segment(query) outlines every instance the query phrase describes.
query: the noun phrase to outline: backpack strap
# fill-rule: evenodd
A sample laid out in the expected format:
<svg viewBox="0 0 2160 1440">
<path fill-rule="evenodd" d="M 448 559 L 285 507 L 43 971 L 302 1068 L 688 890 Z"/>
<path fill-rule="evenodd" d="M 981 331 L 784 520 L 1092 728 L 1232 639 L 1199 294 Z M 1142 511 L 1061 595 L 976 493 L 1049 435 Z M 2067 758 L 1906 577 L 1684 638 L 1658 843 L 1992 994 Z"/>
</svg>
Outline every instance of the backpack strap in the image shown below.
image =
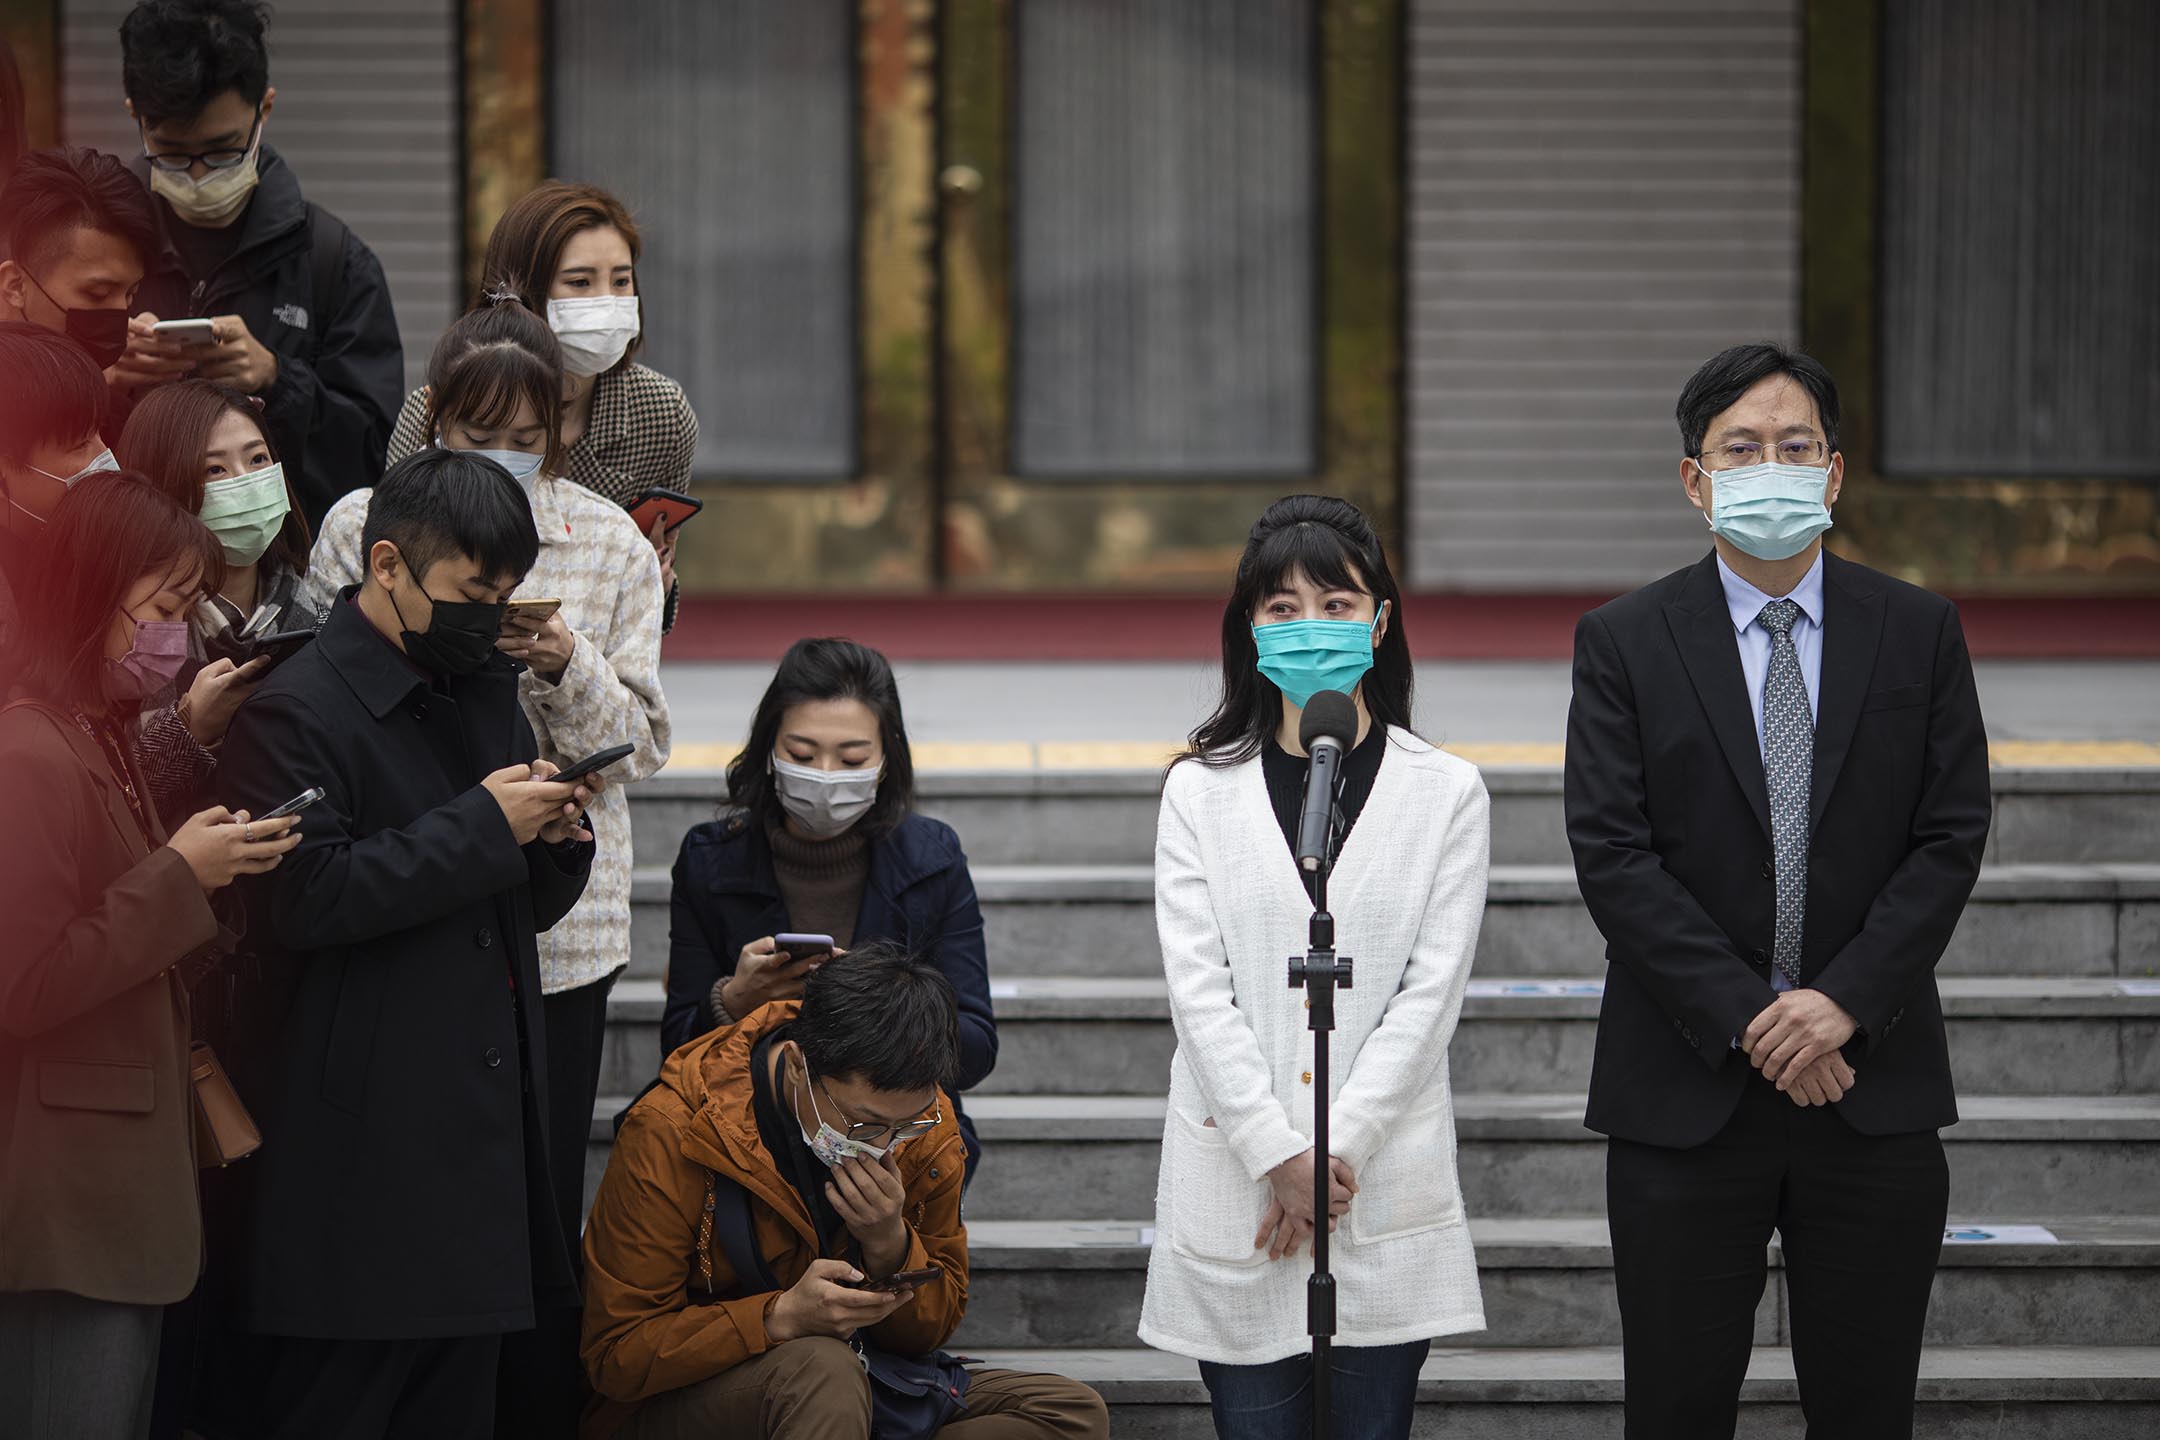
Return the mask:
<svg viewBox="0 0 2160 1440">
<path fill-rule="evenodd" d="M 756 1242 L 748 1193 L 739 1183 L 706 1169 L 707 1185 L 700 1225 L 698 1261 L 706 1294 L 717 1299 L 711 1255 L 716 1240 L 739 1284 L 750 1293 L 764 1293 L 785 1288 L 778 1283 Z"/>
<path fill-rule="evenodd" d="M 310 235 L 310 355 L 319 354 L 330 318 L 342 312 L 346 297 L 344 256 L 348 227 L 334 214 L 310 200 L 306 205 Z"/>
</svg>

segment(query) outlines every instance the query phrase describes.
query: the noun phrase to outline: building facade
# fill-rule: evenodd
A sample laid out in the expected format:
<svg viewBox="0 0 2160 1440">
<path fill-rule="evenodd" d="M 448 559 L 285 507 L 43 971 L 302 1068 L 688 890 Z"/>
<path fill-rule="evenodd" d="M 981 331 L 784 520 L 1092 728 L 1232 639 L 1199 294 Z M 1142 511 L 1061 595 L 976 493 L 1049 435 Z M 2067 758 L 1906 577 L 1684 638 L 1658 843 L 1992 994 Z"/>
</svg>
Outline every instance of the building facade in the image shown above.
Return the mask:
<svg viewBox="0 0 2160 1440">
<path fill-rule="evenodd" d="M 1701 554 L 1704 537 L 1680 519 L 1675 393 L 1701 358 L 1745 338 L 1798 342 L 1827 361 L 1845 389 L 1848 480 L 1832 540 L 1846 554 L 1956 593 L 2155 593 L 2160 573 L 2160 7 L 2136 0 L 644 0 L 279 0 L 272 29 L 276 143 L 318 197 L 368 237 L 389 269 L 414 373 L 464 295 L 496 214 L 545 174 L 598 181 L 625 195 L 645 228 L 646 361 L 683 381 L 703 421 L 696 481 L 710 508 L 685 535 L 684 575 L 699 590 L 1214 590 L 1258 508 L 1290 490 L 1328 489 L 1368 508 L 1420 590 L 1599 594 L 1634 585 Z M 50 66 L 64 138 L 132 154 L 113 31 L 130 0 L 0 0 L 27 71 Z"/>
</svg>

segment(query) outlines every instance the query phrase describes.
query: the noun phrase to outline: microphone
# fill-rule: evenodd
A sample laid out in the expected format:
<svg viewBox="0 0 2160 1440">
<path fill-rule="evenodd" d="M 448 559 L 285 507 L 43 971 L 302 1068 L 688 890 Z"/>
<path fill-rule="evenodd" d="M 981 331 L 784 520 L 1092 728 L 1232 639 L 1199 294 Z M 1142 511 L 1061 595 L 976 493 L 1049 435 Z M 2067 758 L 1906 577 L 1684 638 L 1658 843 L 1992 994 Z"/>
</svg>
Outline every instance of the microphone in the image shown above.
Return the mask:
<svg viewBox="0 0 2160 1440">
<path fill-rule="evenodd" d="M 1316 873 L 1331 859 L 1327 854 L 1343 757 L 1357 731 L 1357 714 L 1349 696 L 1339 691 L 1325 690 L 1313 694 L 1303 710 L 1298 738 L 1309 759 L 1305 797 L 1298 832 L 1296 855 L 1298 866 L 1307 873 Z"/>
</svg>

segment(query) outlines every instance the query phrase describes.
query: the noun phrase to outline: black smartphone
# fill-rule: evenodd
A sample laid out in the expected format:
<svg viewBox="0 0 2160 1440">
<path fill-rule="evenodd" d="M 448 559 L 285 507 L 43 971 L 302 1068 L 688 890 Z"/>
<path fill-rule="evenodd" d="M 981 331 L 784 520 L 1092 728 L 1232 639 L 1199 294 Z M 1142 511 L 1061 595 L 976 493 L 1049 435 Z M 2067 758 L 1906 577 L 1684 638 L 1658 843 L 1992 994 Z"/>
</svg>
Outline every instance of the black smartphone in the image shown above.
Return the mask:
<svg viewBox="0 0 2160 1440">
<path fill-rule="evenodd" d="M 296 814 L 322 799 L 326 793 L 322 787 L 316 786 L 307 789 L 271 811 L 254 818 L 263 821 L 274 820 Z"/>
<path fill-rule="evenodd" d="M 603 748 L 565 766 L 549 779 L 554 782 L 567 783 L 582 779 L 631 755 L 635 749 L 635 745 L 626 743 Z"/>
<path fill-rule="evenodd" d="M 920 1287 L 942 1278 L 942 1271 L 937 1267 L 933 1266 L 916 1270 L 899 1272 L 882 1280 L 867 1280 L 857 1283 L 841 1282 L 845 1288 L 877 1293 L 896 1293 L 903 1289 Z"/>
<path fill-rule="evenodd" d="M 268 657 L 270 661 L 269 669 L 274 669 L 297 653 L 316 637 L 316 631 L 309 629 L 279 632 L 256 637 L 250 643 L 249 663 L 258 658 Z"/>
</svg>

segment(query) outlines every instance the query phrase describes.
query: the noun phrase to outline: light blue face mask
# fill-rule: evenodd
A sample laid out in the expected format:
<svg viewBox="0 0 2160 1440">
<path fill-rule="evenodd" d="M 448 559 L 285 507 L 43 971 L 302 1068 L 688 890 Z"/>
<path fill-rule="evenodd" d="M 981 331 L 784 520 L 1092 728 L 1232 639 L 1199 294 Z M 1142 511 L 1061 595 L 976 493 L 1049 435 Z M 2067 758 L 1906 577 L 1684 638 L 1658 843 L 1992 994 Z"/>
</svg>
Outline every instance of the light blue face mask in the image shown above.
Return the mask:
<svg viewBox="0 0 2160 1440">
<path fill-rule="evenodd" d="M 1785 560 L 1801 552 L 1814 538 L 1833 526 L 1826 502 L 1830 469 L 1773 462 L 1765 462 L 1715 473 L 1700 469 L 1710 484 L 1708 527 L 1749 555 L 1768 561 Z"/>
<path fill-rule="evenodd" d="M 1384 603 L 1372 622 L 1309 619 L 1277 622 L 1252 627 L 1261 675 L 1276 685 L 1288 702 L 1302 710 L 1321 690 L 1336 690 L 1348 695 L 1372 667 L 1378 623 L 1388 610 Z"/>
<path fill-rule="evenodd" d="M 505 449 L 459 449 L 447 446 L 442 447 L 458 453 L 478 456 L 492 460 L 500 465 L 530 494 L 533 488 L 535 478 L 544 460 L 544 455 Z"/>
</svg>

